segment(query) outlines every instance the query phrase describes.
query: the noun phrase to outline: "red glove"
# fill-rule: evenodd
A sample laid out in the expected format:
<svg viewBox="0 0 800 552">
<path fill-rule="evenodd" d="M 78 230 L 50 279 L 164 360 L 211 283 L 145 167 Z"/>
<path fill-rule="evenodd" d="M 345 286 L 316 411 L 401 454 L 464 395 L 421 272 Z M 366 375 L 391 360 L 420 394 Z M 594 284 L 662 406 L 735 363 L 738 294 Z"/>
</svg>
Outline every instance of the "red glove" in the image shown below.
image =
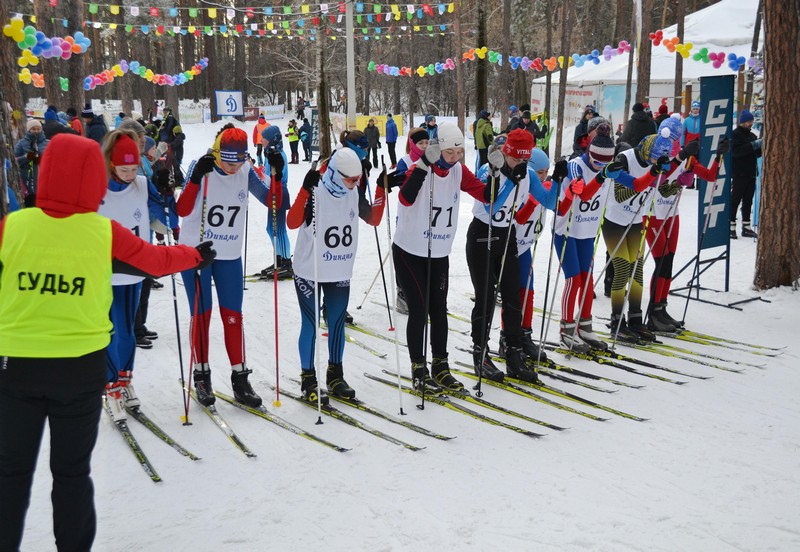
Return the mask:
<svg viewBox="0 0 800 552">
<path fill-rule="evenodd" d="M 565 197 L 571 200 L 576 196 L 578 196 L 583 192 L 584 186 L 584 180 L 581 178 L 576 178 L 571 181 L 566 190 Z"/>
</svg>

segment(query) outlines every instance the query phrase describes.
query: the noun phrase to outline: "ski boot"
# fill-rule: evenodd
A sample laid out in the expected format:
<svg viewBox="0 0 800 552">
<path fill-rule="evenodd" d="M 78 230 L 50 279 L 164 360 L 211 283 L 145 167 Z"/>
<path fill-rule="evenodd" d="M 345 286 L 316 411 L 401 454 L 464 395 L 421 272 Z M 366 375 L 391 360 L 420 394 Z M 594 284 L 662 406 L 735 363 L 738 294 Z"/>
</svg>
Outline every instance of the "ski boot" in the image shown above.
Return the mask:
<svg viewBox="0 0 800 552">
<path fill-rule="evenodd" d="M 608 349 L 607 343 L 601 339 L 598 335 L 593 332 L 592 325 L 592 318 L 581 318 L 578 325 L 578 334 L 582 341 L 586 343 L 590 348 L 604 351 Z"/>
<path fill-rule="evenodd" d="M 424 387 L 424 393 L 434 395 L 443 393 L 443 388 L 432 379 L 424 363 L 412 363 L 412 385 L 415 390 L 422 392 Z"/>
<path fill-rule="evenodd" d="M 322 405 L 329 405 L 329 399 L 326 393 L 322 392 L 319 388 L 317 379 L 314 370 L 303 370 L 301 373 L 301 387 L 302 399 L 316 406 L 318 402 L 318 398 Z"/>
<path fill-rule="evenodd" d="M 743 238 L 757 238 L 756 232 L 752 230 L 751 226 L 749 221 L 743 221 L 742 232 L 741 234 Z"/>
<path fill-rule="evenodd" d="M 536 372 L 526 361 L 521 347 L 507 347 L 506 352 L 506 366 L 508 376 L 522 380 L 533 384 L 540 383 Z"/>
<path fill-rule="evenodd" d="M 294 278 L 294 274 L 293 267 L 291 259 L 284 259 L 280 265 L 278 270 L 277 275 L 278 280 L 286 280 Z"/>
<path fill-rule="evenodd" d="M 648 330 L 652 332 L 659 332 L 674 333 L 677 328 L 666 319 L 663 314 L 664 307 L 662 303 L 650 304 L 650 314 L 646 325 Z"/>
<path fill-rule="evenodd" d="M 547 357 L 545 353 L 539 349 L 538 345 L 532 341 L 532 330 L 528 329 L 523 329 L 523 333 L 520 341 L 524 359 L 527 365 L 536 365 L 538 357 L 538 362 L 547 362 Z M 501 331 L 500 335 L 498 355 L 502 358 L 506 359 L 507 343 L 505 332 Z"/>
<path fill-rule="evenodd" d="M 136 347 L 144 349 L 153 349 L 153 342 L 144 335 L 136 338 Z"/>
<path fill-rule="evenodd" d="M 482 346 L 475 344 L 473 346 L 473 367 L 476 375 L 483 377 L 492 381 L 501 382 L 503 381 L 505 375 L 502 371 L 498 369 L 489 356 L 488 347 L 486 349 L 486 354 L 484 355 Z"/>
<path fill-rule="evenodd" d="M 343 377 L 343 367 L 341 363 L 329 363 L 327 370 L 327 385 L 328 393 L 341 398 L 350 400 L 355 399 L 355 390 L 350 387 Z"/>
<path fill-rule="evenodd" d="M 396 312 L 407 315 L 409 311 L 408 312 L 408 308 L 404 293 L 401 289 L 398 289 L 396 297 Z"/>
<path fill-rule="evenodd" d="M 645 324 L 643 323 L 641 310 L 637 312 L 629 312 L 628 325 L 628 329 L 637 335 L 641 341 L 650 342 L 654 342 L 656 338 L 655 334 L 649 330 Z"/>
<path fill-rule="evenodd" d="M 195 365 L 193 377 L 194 377 L 194 383 L 197 400 L 200 404 L 206 407 L 214 405 L 216 398 L 213 392 L 211 381 L 211 372 L 208 364 L 204 363 Z"/>
<path fill-rule="evenodd" d="M 581 338 L 575 331 L 577 326 L 575 322 L 569 322 L 565 320 L 561 320 L 560 325 L 560 339 L 563 346 L 568 349 L 574 352 L 583 354 L 588 353 L 590 349 L 590 345 Z"/>
<path fill-rule="evenodd" d="M 124 403 L 125 408 L 138 408 L 141 404 L 140 400 L 136 394 L 131 381 L 132 375 L 132 371 L 119 371 L 118 381 L 120 385 L 120 389 Z"/>
<path fill-rule="evenodd" d="M 152 341 L 157 340 L 159 336 L 157 332 L 153 331 L 150 330 L 145 327 L 144 332 L 144 337 Z"/>
<path fill-rule="evenodd" d="M 612 339 L 616 335 L 616 340 L 628 343 L 638 343 L 640 338 L 638 334 L 629 329 L 624 315 L 616 315 L 612 314 L 611 321 L 609 325 L 610 331 L 611 329 Z"/>
<path fill-rule="evenodd" d="M 731 221 L 730 224 L 730 239 L 738 239 L 736 227 L 736 221 Z"/>
<path fill-rule="evenodd" d="M 252 373 L 252 370 L 246 368 L 244 363 L 233 368 L 231 374 L 231 382 L 234 393 L 234 397 L 236 401 L 252 408 L 257 408 L 262 405 L 262 400 L 260 396 L 256 394 L 248 380 L 248 376 Z"/>
<path fill-rule="evenodd" d="M 118 381 L 108 383 L 106 387 L 106 398 L 107 402 L 110 407 L 112 420 L 116 423 L 119 423 L 127 421 L 127 413 L 124 407 L 122 393 L 122 386 Z"/>
<path fill-rule="evenodd" d="M 678 329 L 682 329 L 685 325 L 684 321 L 680 321 L 673 318 L 666 310 L 667 306 L 667 301 L 663 301 L 659 304 L 662 306 L 661 313 L 662 318 L 667 321 Z"/>
<path fill-rule="evenodd" d="M 347 311 L 345 311 L 345 325 L 354 325 L 354 319 L 352 315 Z M 328 324 L 327 313 L 326 306 L 324 300 L 323 300 L 321 308 L 322 312 L 322 317 L 326 324 Z"/>
<path fill-rule="evenodd" d="M 442 387 L 444 391 L 459 393 L 467 393 L 462 383 L 453 377 L 449 369 L 449 365 L 447 357 L 442 358 L 433 358 L 431 365 L 431 369 L 432 377 L 437 384 Z"/>
</svg>

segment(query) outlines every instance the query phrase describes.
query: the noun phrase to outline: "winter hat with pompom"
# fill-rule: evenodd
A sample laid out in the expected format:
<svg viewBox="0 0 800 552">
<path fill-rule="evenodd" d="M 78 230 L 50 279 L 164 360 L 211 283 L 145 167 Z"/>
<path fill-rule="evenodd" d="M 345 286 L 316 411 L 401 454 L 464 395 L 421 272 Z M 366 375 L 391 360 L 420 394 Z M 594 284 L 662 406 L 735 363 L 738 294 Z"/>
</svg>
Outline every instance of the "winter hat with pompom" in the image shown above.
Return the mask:
<svg viewBox="0 0 800 552">
<path fill-rule="evenodd" d="M 112 163 L 116 166 L 125 166 L 138 165 L 140 161 L 139 152 L 139 148 L 135 141 L 126 134 L 122 134 L 117 140 L 113 148 L 111 158 Z"/>
<path fill-rule="evenodd" d="M 591 160 L 598 164 L 608 164 L 613 160 L 615 153 L 615 145 L 610 136 L 598 133 L 592 140 L 588 149 L 588 155 Z"/>
<path fill-rule="evenodd" d="M 660 157 L 669 155 L 672 146 L 672 142 L 668 136 L 668 131 L 663 128 L 660 134 L 654 134 L 647 136 L 639 143 L 638 148 L 643 159 L 652 164 L 654 164 Z"/>
<path fill-rule="evenodd" d="M 674 117 L 669 117 L 663 120 L 660 124 L 658 130 L 660 134 L 665 130 L 667 131 L 667 137 L 673 141 L 679 140 L 683 130 L 683 125 L 678 115 L 678 118 Z"/>
</svg>

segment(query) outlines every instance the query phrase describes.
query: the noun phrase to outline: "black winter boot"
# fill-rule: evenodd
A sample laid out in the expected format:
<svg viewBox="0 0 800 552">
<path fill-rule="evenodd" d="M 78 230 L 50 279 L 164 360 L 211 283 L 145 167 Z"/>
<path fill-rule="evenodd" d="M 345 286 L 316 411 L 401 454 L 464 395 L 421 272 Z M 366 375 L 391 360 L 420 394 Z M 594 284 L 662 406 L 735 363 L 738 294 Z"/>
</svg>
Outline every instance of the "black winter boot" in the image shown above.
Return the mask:
<svg viewBox="0 0 800 552">
<path fill-rule="evenodd" d="M 487 379 L 498 382 L 502 382 L 504 378 L 503 371 L 499 370 L 489 357 L 487 347 L 486 355 L 482 355 L 483 351 L 483 347 L 476 344 L 473 347 L 473 365 L 475 374 Z"/>
<path fill-rule="evenodd" d="M 664 308 L 662 303 L 657 303 L 655 304 L 651 304 L 649 308 L 650 314 L 647 323 L 647 329 L 653 332 L 662 332 L 673 333 L 676 331 L 676 327 L 663 317 L 663 311 Z"/>
<path fill-rule="evenodd" d="M 628 325 L 629 330 L 638 335 L 639 339 L 643 341 L 652 342 L 656 340 L 656 336 L 647 327 L 643 322 L 641 310 L 637 312 L 629 312 Z"/>
<path fill-rule="evenodd" d="M 260 396 L 256 394 L 248 380 L 248 376 L 252 373 L 252 370 L 244 368 L 240 370 L 233 370 L 231 374 L 231 381 L 236 401 L 253 408 L 257 408 L 262 405 L 262 400 Z"/>
<path fill-rule="evenodd" d="M 435 382 L 431 377 L 424 363 L 412 363 L 412 384 L 414 389 L 418 391 L 423 391 L 423 387 L 425 393 L 434 395 L 442 393 L 443 391 L 442 387 Z"/>
<path fill-rule="evenodd" d="M 639 340 L 639 335 L 628 328 L 624 315 L 616 315 L 612 314 L 611 321 L 609 325 L 611 331 L 612 339 L 616 332 L 616 340 L 628 343 L 637 343 Z"/>
<path fill-rule="evenodd" d="M 453 377 L 449 369 L 448 359 L 446 358 L 434 358 L 431 365 L 431 371 L 433 380 L 447 392 L 466 393 L 465 389 L 462 383 Z"/>
<path fill-rule="evenodd" d="M 734 220 L 730 222 L 730 239 L 738 239 L 737 232 L 737 228 L 736 226 L 737 224 L 735 220 Z"/>
<path fill-rule="evenodd" d="M 741 234 L 743 238 L 757 238 L 756 232 L 752 229 L 750 225 L 750 221 L 743 221 L 742 230 L 742 234 Z"/>
<path fill-rule="evenodd" d="M 315 405 L 318 403 L 318 395 L 322 405 L 329 405 L 329 399 L 327 395 L 319 389 L 316 373 L 312 370 L 303 370 L 301 373 L 301 391 L 303 400 Z"/>
<path fill-rule="evenodd" d="M 685 325 L 684 321 L 680 321 L 673 318 L 667 311 L 667 300 L 660 303 L 662 306 L 662 318 L 667 321 L 678 329 L 682 329 Z"/>
<path fill-rule="evenodd" d="M 196 365 L 193 376 L 194 378 L 194 385 L 197 399 L 200 404 L 207 407 L 213 405 L 215 402 L 216 398 L 213 393 L 211 382 L 211 373 L 207 364 L 202 364 L 200 365 Z"/>
<path fill-rule="evenodd" d="M 506 362 L 507 372 L 509 376 L 531 383 L 539 383 L 537 372 L 525 362 L 525 358 L 521 347 L 508 347 L 506 350 Z"/>
<path fill-rule="evenodd" d="M 530 362 L 546 363 L 549 359 L 545 353 L 532 338 L 532 329 L 523 329 L 523 333 L 521 341 L 522 350 L 524 354 Z"/>
<path fill-rule="evenodd" d="M 607 343 L 601 339 L 598 335 L 593 332 L 592 322 L 592 318 L 580 318 L 578 326 L 578 334 L 582 341 L 589 345 L 593 349 L 604 351 L 608 349 Z"/>
<path fill-rule="evenodd" d="M 328 393 L 345 399 L 354 399 L 356 394 L 354 389 L 351 388 L 344 379 L 343 374 L 343 367 L 341 363 L 329 363 L 327 370 L 327 383 Z"/>
</svg>

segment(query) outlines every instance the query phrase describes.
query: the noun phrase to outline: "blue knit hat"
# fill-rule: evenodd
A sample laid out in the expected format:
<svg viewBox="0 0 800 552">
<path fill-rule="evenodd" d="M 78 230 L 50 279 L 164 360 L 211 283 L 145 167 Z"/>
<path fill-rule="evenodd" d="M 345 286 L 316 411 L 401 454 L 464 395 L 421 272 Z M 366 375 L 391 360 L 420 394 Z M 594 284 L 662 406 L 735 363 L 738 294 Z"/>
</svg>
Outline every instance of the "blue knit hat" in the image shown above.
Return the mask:
<svg viewBox="0 0 800 552">
<path fill-rule="evenodd" d="M 283 150 L 282 139 L 282 135 L 280 129 L 277 125 L 271 125 L 262 131 L 261 135 L 265 139 L 269 141 L 269 148 L 273 148 L 277 150 Z"/>
<path fill-rule="evenodd" d="M 700 109 L 700 102 L 696 100 L 691 103 L 691 109 Z"/>
<path fill-rule="evenodd" d="M 748 110 L 742 110 L 739 116 L 739 124 L 742 124 L 754 120 L 754 115 Z"/>
<path fill-rule="evenodd" d="M 48 109 L 44 114 L 44 117 L 45 121 L 58 121 L 58 116 L 56 111 Z"/>
<path fill-rule="evenodd" d="M 550 161 L 548 155 L 538 148 L 534 148 L 531 152 L 531 156 L 528 162 L 528 167 L 536 171 L 544 169 L 548 169 L 550 165 Z"/>
<path fill-rule="evenodd" d="M 145 140 L 145 144 L 144 151 L 147 152 L 151 149 L 156 146 L 156 143 L 154 139 L 146 135 Z"/>
<path fill-rule="evenodd" d="M 435 120 L 435 116 L 431 114 L 429 114 L 425 116 L 425 122 L 428 123 L 433 120 Z"/>
</svg>

